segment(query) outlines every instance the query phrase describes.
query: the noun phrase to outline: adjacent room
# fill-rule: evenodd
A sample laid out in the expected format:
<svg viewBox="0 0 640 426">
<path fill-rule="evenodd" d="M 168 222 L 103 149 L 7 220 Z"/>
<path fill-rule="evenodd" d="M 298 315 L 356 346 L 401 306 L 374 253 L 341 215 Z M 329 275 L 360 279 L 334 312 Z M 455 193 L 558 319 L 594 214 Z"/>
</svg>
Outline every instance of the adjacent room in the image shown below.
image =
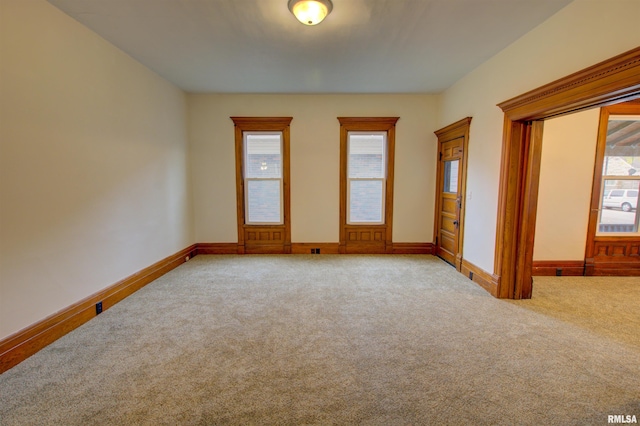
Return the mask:
<svg viewBox="0 0 640 426">
<path fill-rule="evenodd" d="M 640 417 L 639 225 L 640 130 L 640 3 L 636 0 L 423 0 L 320 0 L 316 18 L 301 0 L 0 0 L 0 424 L 152 424 L 601 424 Z"/>
</svg>

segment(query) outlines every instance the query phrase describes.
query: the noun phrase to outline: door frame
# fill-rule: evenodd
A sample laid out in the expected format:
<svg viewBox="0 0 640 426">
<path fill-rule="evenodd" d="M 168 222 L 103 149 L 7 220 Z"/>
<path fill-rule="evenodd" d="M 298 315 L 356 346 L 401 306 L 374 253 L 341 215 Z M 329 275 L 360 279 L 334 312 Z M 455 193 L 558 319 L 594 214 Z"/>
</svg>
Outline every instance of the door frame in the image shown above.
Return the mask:
<svg viewBox="0 0 640 426">
<path fill-rule="evenodd" d="M 434 132 L 438 139 L 438 148 L 436 174 L 436 192 L 434 226 L 434 235 L 433 237 L 435 242 L 434 253 L 437 253 L 440 242 L 437 238 L 439 229 L 440 201 L 440 189 L 442 185 L 442 144 L 463 137 L 462 155 L 459 173 L 461 203 L 459 209 L 458 248 L 455 260 L 455 267 L 457 271 L 461 271 L 462 265 L 463 246 L 464 236 L 464 216 L 466 205 L 467 156 L 470 125 L 472 117 L 467 117 Z"/>
<path fill-rule="evenodd" d="M 531 279 L 535 223 L 535 212 L 537 208 L 540 162 L 539 151 L 541 147 L 543 120 L 581 110 L 609 105 L 640 98 L 640 47 L 634 49 L 506 101 L 497 105 L 504 111 L 504 121 L 494 264 L 494 273 L 498 278 L 497 296 L 501 298 L 520 299 L 531 297 L 532 285 Z"/>
</svg>

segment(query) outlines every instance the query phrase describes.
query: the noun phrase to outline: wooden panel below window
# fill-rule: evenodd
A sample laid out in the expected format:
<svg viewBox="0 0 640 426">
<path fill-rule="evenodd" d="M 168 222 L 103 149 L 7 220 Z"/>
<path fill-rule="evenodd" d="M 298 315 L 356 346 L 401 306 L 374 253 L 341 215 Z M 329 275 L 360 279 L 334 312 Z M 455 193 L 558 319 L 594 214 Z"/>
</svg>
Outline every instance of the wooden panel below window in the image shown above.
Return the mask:
<svg viewBox="0 0 640 426">
<path fill-rule="evenodd" d="M 640 275 L 640 242 L 637 240 L 631 240 L 627 237 L 612 237 L 608 238 L 596 237 L 596 241 L 594 241 L 593 258 L 586 259 L 586 275 L 602 275 L 617 276 L 630 275 L 635 276 Z"/>
<path fill-rule="evenodd" d="M 347 240 L 354 242 L 358 241 L 361 242 L 379 242 L 385 240 L 385 230 L 379 229 L 373 229 L 375 230 L 367 229 L 347 229 Z"/>
<path fill-rule="evenodd" d="M 369 226 L 357 225 L 351 226 L 347 225 L 345 228 L 346 240 L 344 245 L 346 253 L 387 253 L 386 234 L 386 226 Z M 388 247 L 389 251 L 391 251 L 392 247 Z"/>
<path fill-rule="evenodd" d="M 239 253 L 255 254 L 264 253 L 290 253 L 291 249 L 291 245 L 287 243 L 285 226 L 264 226 L 244 225 L 244 250 L 240 250 Z"/>
<path fill-rule="evenodd" d="M 267 227 L 245 226 L 244 232 L 245 236 L 245 242 L 258 243 L 265 243 L 269 244 L 278 243 L 284 243 L 284 227 Z"/>
</svg>

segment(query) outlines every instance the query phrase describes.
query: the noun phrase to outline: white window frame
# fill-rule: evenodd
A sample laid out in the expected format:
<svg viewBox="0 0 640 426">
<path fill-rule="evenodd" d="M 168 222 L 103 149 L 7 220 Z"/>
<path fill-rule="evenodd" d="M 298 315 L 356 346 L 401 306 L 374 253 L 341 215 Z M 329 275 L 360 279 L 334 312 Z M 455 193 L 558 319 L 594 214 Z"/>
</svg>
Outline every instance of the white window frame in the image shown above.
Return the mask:
<svg viewBox="0 0 640 426">
<path fill-rule="evenodd" d="M 284 225 L 284 155 L 283 148 L 284 136 L 282 131 L 243 131 L 243 177 L 245 212 L 245 225 Z M 281 165 L 279 178 L 263 178 L 247 177 L 248 151 L 247 147 L 248 137 L 254 135 L 278 135 L 280 140 L 280 163 Z M 279 222 L 264 222 L 250 221 L 249 184 L 250 181 L 279 181 L 279 196 L 280 200 L 279 213 Z"/>
<path fill-rule="evenodd" d="M 347 149 L 346 196 L 347 200 L 346 223 L 349 225 L 385 225 L 385 220 L 386 193 L 387 183 L 388 159 L 388 131 L 347 131 Z M 351 135 L 383 135 L 383 156 L 382 160 L 383 174 L 383 178 L 353 178 L 349 177 L 350 173 L 350 161 Z M 381 211 L 380 213 L 381 221 L 351 221 L 351 181 L 381 181 Z"/>
</svg>

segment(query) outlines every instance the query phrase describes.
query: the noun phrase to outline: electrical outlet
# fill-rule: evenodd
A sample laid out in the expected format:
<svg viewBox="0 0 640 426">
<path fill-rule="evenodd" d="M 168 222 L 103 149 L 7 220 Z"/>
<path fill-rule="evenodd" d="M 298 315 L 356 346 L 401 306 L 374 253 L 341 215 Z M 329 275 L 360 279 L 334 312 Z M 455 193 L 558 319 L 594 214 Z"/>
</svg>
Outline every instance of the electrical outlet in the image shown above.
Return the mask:
<svg viewBox="0 0 640 426">
<path fill-rule="evenodd" d="M 473 280 L 473 274 L 474 276 L 473 272 L 469 272 L 469 279 L 472 280 Z"/>
<path fill-rule="evenodd" d="M 320 254 L 320 248 L 316 248 L 316 254 Z"/>
<path fill-rule="evenodd" d="M 97 303 L 96 304 L 96 315 L 100 314 L 103 310 L 102 301 Z"/>
<path fill-rule="evenodd" d="M 556 276 L 562 276 L 562 268 L 556 268 Z"/>
</svg>

